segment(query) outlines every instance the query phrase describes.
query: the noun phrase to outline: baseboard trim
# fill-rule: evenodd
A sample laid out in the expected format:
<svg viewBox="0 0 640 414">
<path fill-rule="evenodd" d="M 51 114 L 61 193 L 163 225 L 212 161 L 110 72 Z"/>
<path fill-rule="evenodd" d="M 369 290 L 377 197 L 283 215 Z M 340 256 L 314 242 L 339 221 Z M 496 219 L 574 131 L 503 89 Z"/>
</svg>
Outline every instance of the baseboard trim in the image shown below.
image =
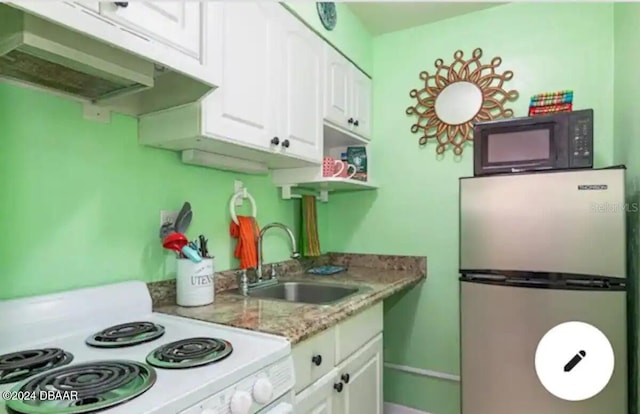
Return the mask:
<svg viewBox="0 0 640 414">
<path fill-rule="evenodd" d="M 384 363 L 384 367 L 387 368 L 426 377 L 435 378 L 456 382 L 460 382 L 460 376 L 452 374 L 435 371 L 407 366 L 388 363 Z"/>
<path fill-rule="evenodd" d="M 429 414 L 429 413 L 400 405 L 391 403 L 386 403 L 385 401 L 384 406 L 384 414 Z"/>
</svg>

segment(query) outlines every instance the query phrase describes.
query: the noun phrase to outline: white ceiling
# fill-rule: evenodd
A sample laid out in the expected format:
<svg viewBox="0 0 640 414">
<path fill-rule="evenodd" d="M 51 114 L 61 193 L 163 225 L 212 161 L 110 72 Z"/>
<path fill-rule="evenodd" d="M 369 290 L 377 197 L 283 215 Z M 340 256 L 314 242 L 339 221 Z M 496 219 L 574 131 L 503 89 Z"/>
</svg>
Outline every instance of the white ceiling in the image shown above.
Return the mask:
<svg viewBox="0 0 640 414">
<path fill-rule="evenodd" d="M 500 5 L 506 3 L 482 3 L 460 2 L 352 2 L 347 4 L 354 14 L 358 16 L 371 34 L 377 35 L 421 25 L 445 19 Z"/>
</svg>

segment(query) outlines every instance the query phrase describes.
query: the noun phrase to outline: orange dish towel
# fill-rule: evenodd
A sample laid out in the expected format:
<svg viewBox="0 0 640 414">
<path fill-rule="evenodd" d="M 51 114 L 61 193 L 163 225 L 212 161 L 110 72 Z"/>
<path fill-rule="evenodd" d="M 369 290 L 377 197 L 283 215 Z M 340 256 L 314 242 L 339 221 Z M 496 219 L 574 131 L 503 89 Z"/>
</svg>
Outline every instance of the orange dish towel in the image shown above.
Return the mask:
<svg viewBox="0 0 640 414">
<path fill-rule="evenodd" d="M 243 269 L 253 268 L 257 267 L 258 262 L 257 251 L 257 239 L 260 230 L 254 217 L 242 216 L 237 216 L 239 224 L 236 224 L 232 219 L 230 226 L 230 235 L 234 238 L 238 239 L 236 247 L 233 255 L 240 260 L 240 268 Z"/>
</svg>

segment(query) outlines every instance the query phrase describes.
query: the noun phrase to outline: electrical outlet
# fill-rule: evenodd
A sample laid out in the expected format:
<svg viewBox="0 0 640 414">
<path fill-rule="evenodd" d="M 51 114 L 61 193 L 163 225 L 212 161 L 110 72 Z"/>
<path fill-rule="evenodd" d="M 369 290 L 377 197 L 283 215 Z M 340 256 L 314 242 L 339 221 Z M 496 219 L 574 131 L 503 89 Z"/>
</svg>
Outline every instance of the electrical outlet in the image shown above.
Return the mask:
<svg viewBox="0 0 640 414">
<path fill-rule="evenodd" d="M 171 223 L 175 223 L 175 221 L 179 213 L 179 211 L 175 211 L 161 210 L 160 213 L 160 224 L 161 226 L 167 222 Z"/>
</svg>

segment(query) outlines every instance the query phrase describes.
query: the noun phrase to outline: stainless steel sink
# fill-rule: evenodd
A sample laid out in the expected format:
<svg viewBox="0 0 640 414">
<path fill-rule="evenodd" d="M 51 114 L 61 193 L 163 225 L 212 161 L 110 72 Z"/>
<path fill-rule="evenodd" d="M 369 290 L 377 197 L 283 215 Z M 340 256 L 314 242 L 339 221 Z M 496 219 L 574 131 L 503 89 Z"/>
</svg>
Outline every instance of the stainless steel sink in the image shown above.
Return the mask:
<svg viewBox="0 0 640 414">
<path fill-rule="evenodd" d="M 248 296 L 253 297 L 272 299 L 303 303 L 316 304 L 325 304 L 339 301 L 359 292 L 361 289 L 354 287 L 347 287 L 340 285 L 322 284 L 307 282 L 282 282 L 271 286 L 254 288 L 249 290 Z"/>
</svg>

